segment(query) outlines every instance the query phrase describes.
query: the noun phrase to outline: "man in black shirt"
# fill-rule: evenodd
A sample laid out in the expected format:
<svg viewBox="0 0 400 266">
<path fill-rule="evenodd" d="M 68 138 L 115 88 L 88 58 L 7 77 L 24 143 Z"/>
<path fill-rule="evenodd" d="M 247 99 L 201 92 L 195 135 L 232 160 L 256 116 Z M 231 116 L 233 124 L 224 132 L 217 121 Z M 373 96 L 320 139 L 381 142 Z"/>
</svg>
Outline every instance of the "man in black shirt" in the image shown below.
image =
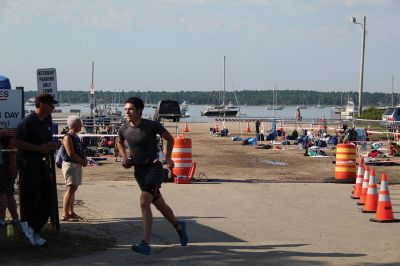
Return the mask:
<svg viewBox="0 0 400 266">
<path fill-rule="evenodd" d="M 17 140 L 16 143 L 21 155 L 20 188 L 21 230 L 23 235 L 30 244 L 34 246 L 41 246 L 45 244 L 46 240 L 40 237 L 38 233 L 47 222 L 50 216 L 53 194 L 51 187 L 50 170 L 48 157 L 49 153 L 56 150 L 56 145 L 53 141 L 51 129 L 51 119 L 49 119 L 56 103 L 57 103 L 50 94 L 39 94 L 35 99 L 35 111 L 26 116 L 18 125 L 16 136 Z"/>
<path fill-rule="evenodd" d="M 143 241 L 138 245 L 133 245 L 132 250 L 149 256 L 151 250 L 149 245 L 153 218 L 151 208 L 151 202 L 175 228 L 179 236 L 182 247 L 188 244 L 188 237 L 186 231 L 186 223 L 182 221 L 177 220 L 171 208 L 167 205 L 162 196 L 159 189 L 163 180 L 163 168 L 158 155 L 158 143 L 157 134 L 167 141 L 166 160 L 167 165 L 171 170 L 174 165 L 171 156 L 174 140 L 170 133 L 157 121 L 153 121 L 141 118 L 144 107 L 144 103 L 140 98 L 132 97 L 127 100 L 125 104 L 125 115 L 127 119 L 127 123 L 119 128 L 117 144 L 122 160 L 122 164 L 124 168 L 130 168 L 133 164 L 135 178 L 139 185 L 142 192 L 140 198 L 140 204 L 142 213 L 143 227 Z M 125 140 L 127 141 L 130 153 L 130 157 L 128 158 L 125 147 Z"/>
</svg>

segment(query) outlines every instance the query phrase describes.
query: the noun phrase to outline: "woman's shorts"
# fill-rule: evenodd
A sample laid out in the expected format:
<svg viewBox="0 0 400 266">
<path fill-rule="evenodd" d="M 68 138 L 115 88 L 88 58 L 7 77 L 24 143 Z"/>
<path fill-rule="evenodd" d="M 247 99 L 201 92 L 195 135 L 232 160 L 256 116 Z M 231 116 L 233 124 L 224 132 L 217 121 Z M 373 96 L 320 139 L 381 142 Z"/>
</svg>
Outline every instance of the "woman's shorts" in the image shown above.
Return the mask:
<svg viewBox="0 0 400 266">
<path fill-rule="evenodd" d="M 81 185 L 82 183 L 82 175 L 83 171 L 82 169 L 82 165 L 77 163 L 71 162 L 67 162 L 63 161 L 62 166 L 62 172 L 65 179 L 66 185 Z"/>
</svg>

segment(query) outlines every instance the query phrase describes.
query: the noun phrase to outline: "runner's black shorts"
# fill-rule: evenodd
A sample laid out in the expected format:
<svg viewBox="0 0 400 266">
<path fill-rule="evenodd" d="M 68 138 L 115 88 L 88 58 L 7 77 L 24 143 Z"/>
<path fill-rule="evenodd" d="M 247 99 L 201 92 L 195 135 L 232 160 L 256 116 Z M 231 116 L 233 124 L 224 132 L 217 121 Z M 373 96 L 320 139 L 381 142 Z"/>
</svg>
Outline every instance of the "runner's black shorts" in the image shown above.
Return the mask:
<svg viewBox="0 0 400 266">
<path fill-rule="evenodd" d="M 140 166 L 136 165 L 134 167 L 134 175 L 137 182 L 141 190 L 150 193 L 153 197 L 153 202 L 159 198 L 161 194 L 160 191 L 161 185 L 164 179 L 162 163 L 160 161 L 147 165 Z"/>
</svg>

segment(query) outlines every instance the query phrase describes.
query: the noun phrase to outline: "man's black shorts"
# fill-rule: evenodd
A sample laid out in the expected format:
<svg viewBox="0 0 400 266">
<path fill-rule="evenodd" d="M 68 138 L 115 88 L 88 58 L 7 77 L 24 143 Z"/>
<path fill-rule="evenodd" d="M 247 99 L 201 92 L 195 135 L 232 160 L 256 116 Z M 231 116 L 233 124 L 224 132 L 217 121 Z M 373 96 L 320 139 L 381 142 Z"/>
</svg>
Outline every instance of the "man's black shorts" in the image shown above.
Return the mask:
<svg viewBox="0 0 400 266">
<path fill-rule="evenodd" d="M 163 181 L 164 177 L 163 172 L 163 168 L 161 162 L 158 161 L 152 164 L 141 166 L 136 165 L 134 168 L 134 175 L 137 182 L 141 190 L 141 191 L 145 191 L 153 195 L 154 198 L 153 201 L 157 199 L 161 195 L 159 190 Z"/>
</svg>

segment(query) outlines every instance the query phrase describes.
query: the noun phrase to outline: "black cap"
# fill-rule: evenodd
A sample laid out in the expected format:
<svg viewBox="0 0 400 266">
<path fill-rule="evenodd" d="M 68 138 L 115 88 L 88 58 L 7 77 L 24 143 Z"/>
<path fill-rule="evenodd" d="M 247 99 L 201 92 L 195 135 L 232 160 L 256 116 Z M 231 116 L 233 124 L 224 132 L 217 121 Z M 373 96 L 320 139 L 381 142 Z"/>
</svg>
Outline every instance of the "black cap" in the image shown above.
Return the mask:
<svg viewBox="0 0 400 266">
<path fill-rule="evenodd" d="M 59 102 L 55 100 L 54 100 L 53 96 L 49 94 L 43 93 L 38 95 L 35 97 L 35 101 L 36 105 L 38 103 L 57 104 Z"/>
</svg>

